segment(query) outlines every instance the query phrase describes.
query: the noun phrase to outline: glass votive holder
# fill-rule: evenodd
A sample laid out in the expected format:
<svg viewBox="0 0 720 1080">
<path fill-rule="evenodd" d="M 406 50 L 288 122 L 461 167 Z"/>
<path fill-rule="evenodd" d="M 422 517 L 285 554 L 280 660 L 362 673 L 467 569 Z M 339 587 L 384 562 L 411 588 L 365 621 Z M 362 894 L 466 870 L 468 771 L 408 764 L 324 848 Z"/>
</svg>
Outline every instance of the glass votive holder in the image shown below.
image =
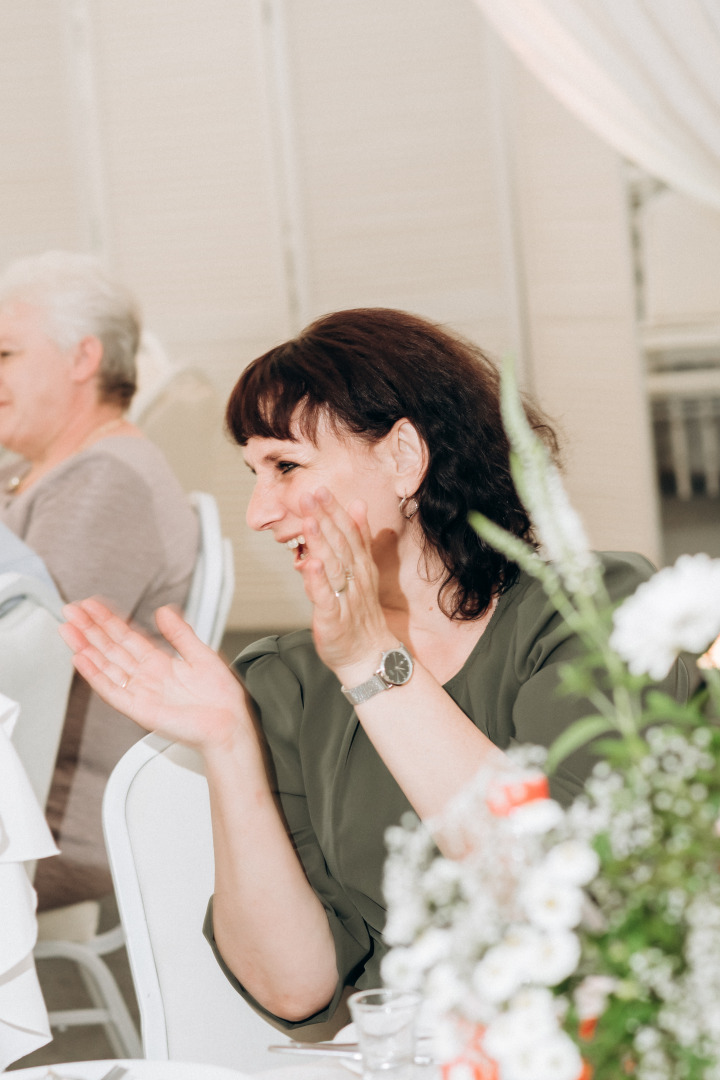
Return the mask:
<svg viewBox="0 0 720 1080">
<path fill-rule="evenodd" d="M 413 992 L 385 989 L 372 989 L 353 994 L 349 999 L 349 1008 L 356 1030 L 358 1043 L 361 1054 L 364 1080 L 410 1080 L 413 1073 L 416 1048 L 416 1025 L 421 1002 L 420 995 Z"/>
</svg>

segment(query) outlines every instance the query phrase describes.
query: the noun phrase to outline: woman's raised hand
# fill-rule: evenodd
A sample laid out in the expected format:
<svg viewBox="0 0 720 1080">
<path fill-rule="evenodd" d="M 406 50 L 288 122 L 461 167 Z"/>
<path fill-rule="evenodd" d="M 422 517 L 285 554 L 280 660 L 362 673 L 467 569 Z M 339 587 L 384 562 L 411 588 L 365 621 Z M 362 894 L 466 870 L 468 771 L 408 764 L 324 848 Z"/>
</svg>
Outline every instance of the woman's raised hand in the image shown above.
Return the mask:
<svg viewBox="0 0 720 1080">
<path fill-rule="evenodd" d="M 356 665 L 362 671 L 378 660 L 379 651 L 394 640 L 388 628 L 378 595 L 379 577 L 372 553 L 366 506 L 360 499 L 344 509 L 326 488 L 319 488 L 312 496 L 303 496 L 301 505 L 308 562 L 303 574 L 306 592 L 313 606 L 313 635 L 318 656 L 345 682 Z"/>
<path fill-rule="evenodd" d="M 217 654 L 201 642 L 180 615 L 171 607 L 160 608 L 156 613 L 157 627 L 178 655 L 171 655 L 131 628 L 96 598 L 66 605 L 64 611 L 67 621 L 59 630 L 63 638 L 73 651 L 75 668 L 106 702 L 147 729 L 199 748 L 218 746 L 230 740 L 240 725 L 250 719 L 244 688 Z"/>
</svg>

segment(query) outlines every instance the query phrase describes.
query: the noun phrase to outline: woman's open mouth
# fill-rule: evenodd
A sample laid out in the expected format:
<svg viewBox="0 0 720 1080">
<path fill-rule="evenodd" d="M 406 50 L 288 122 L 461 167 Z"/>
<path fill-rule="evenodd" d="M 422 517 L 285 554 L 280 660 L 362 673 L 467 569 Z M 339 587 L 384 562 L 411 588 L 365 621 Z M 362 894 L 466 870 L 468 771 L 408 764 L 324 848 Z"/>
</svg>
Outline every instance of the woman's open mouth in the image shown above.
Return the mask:
<svg viewBox="0 0 720 1080">
<path fill-rule="evenodd" d="M 296 556 L 296 562 L 300 562 L 306 558 L 308 553 L 305 545 L 306 545 L 305 537 L 301 534 L 285 542 L 288 549 L 295 552 Z"/>
</svg>

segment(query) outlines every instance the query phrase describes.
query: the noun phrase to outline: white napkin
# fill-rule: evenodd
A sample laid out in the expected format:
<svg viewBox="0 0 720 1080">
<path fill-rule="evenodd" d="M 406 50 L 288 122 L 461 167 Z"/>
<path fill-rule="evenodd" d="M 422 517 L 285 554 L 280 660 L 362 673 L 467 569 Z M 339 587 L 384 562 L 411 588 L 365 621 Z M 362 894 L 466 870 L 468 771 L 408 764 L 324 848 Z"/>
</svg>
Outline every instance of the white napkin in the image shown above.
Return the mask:
<svg viewBox="0 0 720 1080">
<path fill-rule="evenodd" d="M 24 862 L 56 854 L 58 850 L 24 769 L 10 738 L 19 714 L 19 705 L 0 693 L 0 863 Z"/>
<path fill-rule="evenodd" d="M 36 895 L 23 863 L 59 853 L 10 737 L 19 715 L 19 705 L 0 693 L 0 1073 L 8 1065 L 50 1041 L 51 1036 L 46 1009 L 38 981 L 32 953 L 37 938 Z"/>
</svg>

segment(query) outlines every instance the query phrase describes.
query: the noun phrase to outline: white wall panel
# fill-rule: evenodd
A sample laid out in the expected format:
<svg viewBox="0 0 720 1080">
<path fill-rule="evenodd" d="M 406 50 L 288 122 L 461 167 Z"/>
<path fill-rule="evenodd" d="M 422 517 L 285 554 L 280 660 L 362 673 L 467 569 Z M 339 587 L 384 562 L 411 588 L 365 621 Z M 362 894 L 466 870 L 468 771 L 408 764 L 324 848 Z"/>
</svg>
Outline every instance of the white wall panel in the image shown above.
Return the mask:
<svg viewBox="0 0 720 1080">
<path fill-rule="evenodd" d="M 53 246 L 99 249 L 141 298 L 147 321 L 175 360 L 204 369 L 224 398 L 249 359 L 293 333 L 306 318 L 340 307 L 377 304 L 402 307 L 448 323 L 497 354 L 517 347 L 519 320 L 524 316 L 539 394 L 569 432 L 571 488 L 597 542 L 653 549 L 652 491 L 643 395 L 634 337 L 627 227 L 617 158 L 548 100 L 530 78 L 512 69 L 504 109 L 498 107 L 497 52 L 473 0 L 98 0 L 3 0 L 0 7 L 0 252 L 1 260 Z M 285 628 L 307 622 L 308 607 L 289 558 L 267 535 L 249 535 L 243 521 L 251 481 L 238 449 L 222 444 L 215 485 L 225 526 L 236 546 L 238 588 L 230 625 Z M 513 152 L 510 173 L 503 155 L 507 144 Z"/>
<path fill-rule="evenodd" d="M 71 247 L 84 241 L 72 149 L 72 121 L 70 107 L 70 88 L 66 60 L 67 31 L 64 5 L 56 0 L 10 0 L 0 4 L 0 265 L 18 256 L 56 247 Z"/>
<path fill-rule="evenodd" d="M 160 335 L 174 359 L 200 367 L 212 377 L 223 399 L 250 358 L 290 333 L 282 229 L 277 204 L 277 179 L 272 149 L 260 6 L 257 2 L 175 0 L 170 7 L 162 0 L 96 0 L 92 7 L 97 64 L 96 75 L 107 183 L 108 230 L 112 260 L 142 299 L 147 322 Z M 215 488 L 225 526 L 234 539 L 237 567 L 237 593 L 231 623 L 290 627 L 304 620 L 304 597 L 285 559 L 269 537 L 251 538 L 243 522 L 249 482 L 239 454 L 226 447 L 221 453 Z"/>
<path fill-rule="evenodd" d="M 649 414 L 642 357 L 636 332 L 626 190 L 621 159 L 544 91 L 532 76 L 517 68 L 515 151 L 520 182 L 518 207 L 528 303 L 527 315 L 532 346 L 532 382 L 543 405 L 559 422 L 565 438 L 568 488 L 594 546 L 601 549 L 638 550 L 656 562 L 660 559 L 657 499 L 652 460 Z"/>
<path fill-rule="evenodd" d="M 299 167 L 308 249 L 310 296 L 314 314 L 343 307 L 378 304 L 408 308 L 485 336 L 506 320 L 506 303 L 497 269 L 500 256 L 494 201 L 493 161 L 488 151 L 490 121 L 482 57 L 485 28 L 472 4 L 442 0 L 364 0 L 311 0 L 301 4 L 287 4 L 290 72 L 295 98 Z"/>
</svg>

